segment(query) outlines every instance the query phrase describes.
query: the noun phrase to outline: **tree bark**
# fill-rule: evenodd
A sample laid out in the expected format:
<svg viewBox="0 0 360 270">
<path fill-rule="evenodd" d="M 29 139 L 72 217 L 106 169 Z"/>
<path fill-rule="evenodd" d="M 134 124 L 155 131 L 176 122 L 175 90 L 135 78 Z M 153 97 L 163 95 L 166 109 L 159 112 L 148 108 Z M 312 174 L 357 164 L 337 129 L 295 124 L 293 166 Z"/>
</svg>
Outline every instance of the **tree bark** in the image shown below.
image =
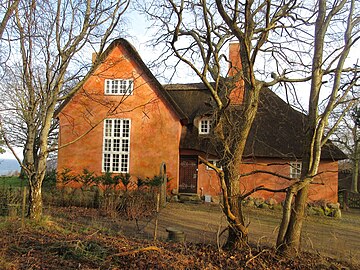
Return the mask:
<svg viewBox="0 0 360 270">
<path fill-rule="evenodd" d="M 226 217 L 228 222 L 228 237 L 224 247 L 228 249 L 234 249 L 239 248 L 247 244 L 247 240 L 248 230 L 244 224 L 244 220 L 241 207 L 241 200 L 239 195 L 237 192 L 237 196 L 232 193 L 234 190 L 238 190 L 240 182 L 238 181 L 230 181 L 229 172 L 227 168 L 224 168 L 224 170 L 217 170 L 220 180 L 223 197 L 223 211 Z"/>
<path fill-rule="evenodd" d="M 278 247 L 280 252 L 281 252 L 285 255 L 291 256 L 298 253 L 300 251 L 301 237 L 302 226 L 305 215 L 306 204 L 308 195 L 309 183 L 300 190 L 296 194 L 294 207 L 292 208 L 289 223 L 287 227 L 287 230 L 284 237 L 283 243 Z"/>
<path fill-rule="evenodd" d="M 30 183 L 29 198 L 29 202 L 28 217 L 37 221 L 41 220 L 42 214 L 42 198 L 41 183 L 43 182 L 38 179 L 34 178 Z"/>
<path fill-rule="evenodd" d="M 234 219 L 227 215 L 228 224 L 228 236 L 227 240 L 225 244 L 225 248 L 232 249 L 239 249 L 243 247 L 243 246 L 247 244 L 248 236 L 248 231 L 245 225 L 242 208 L 239 188 L 240 182 L 239 180 L 235 181 L 231 181 L 230 186 L 230 190 L 229 194 L 231 194 L 230 198 L 228 198 L 230 207 L 230 211 L 234 214 Z"/>
<path fill-rule="evenodd" d="M 293 188 L 291 187 L 287 190 L 286 195 L 286 197 L 284 201 L 283 209 L 282 220 L 279 229 L 279 231 L 277 239 L 277 247 L 281 249 L 284 242 L 285 237 L 288 226 L 290 220 L 292 203 L 294 195 Z"/>
<path fill-rule="evenodd" d="M 360 140 L 356 137 L 358 136 L 357 131 L 357 126 L 355 125 L 354 135 L 355 143 L 354 152 L 354 156 L 352 172 L 352 180 L 351 191 L 357 193 L 358 193 L 359 189 L 358 191 L 359 172 L 360 153 L 360 146 L 359 148 Z"/>
<path fill-rule="evenodd" d="M 8 6 L 4 15 L 1 22 L 0 23 L 0 39 L 1 39 L 6 28 L 6 26 L 10 18 L 14 12 L 18 5 L 20 1 L 21 0 L 14 0 L 10 5 L 10 1 L 9 0 Z"/>
</svg>

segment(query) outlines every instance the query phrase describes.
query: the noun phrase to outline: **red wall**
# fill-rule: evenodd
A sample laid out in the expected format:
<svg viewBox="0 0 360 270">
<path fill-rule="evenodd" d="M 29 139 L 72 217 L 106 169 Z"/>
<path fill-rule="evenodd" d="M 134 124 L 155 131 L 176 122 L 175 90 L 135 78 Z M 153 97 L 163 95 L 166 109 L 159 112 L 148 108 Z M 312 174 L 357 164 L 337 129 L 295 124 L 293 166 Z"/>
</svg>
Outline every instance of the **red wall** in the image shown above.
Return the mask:
<svg viewBox="0 0 360 270">
<path fill-rule="evenodd" d="M 150 177 L 159 174 L 161 161 L 167 164 L 167 172 L 170 179 L 170 189 L 178 187 L 179 169 L 179 145 L 182 127 L 179 120 L 151 82 L 149 78 L 137 64 L 133 62 L 125 50 L 119 47 L 115 47 L 106 60 L 88 80 L 83 87 L 63 109 L 59 115 L 60 125 L 59 143 L 60 149 L 58 153 L 58 171 L 61 172 L 65 168 L 69 168 L 75 173 L 81 173 L 84 168 L 93 171 L 97 174 L 101 174 L 102 160 L 103 128 L 103 119 L 108 118 L 131 118 L 130 157 L 130 174 L 136 177 Z M 309 195 L 309 200 L 316 200 L 337 201 L 337 162 L 324 161 L 321 165 L 319 171 L 324 172 L 318 176 L 311 187 Z M 198 171 L 198 194 L 217 196 L 221 194 L 220 184 L 214 171 L 206 169 L 205 164 L 199 164 Z M 266 174 L 256 174 L 243 178 L 242 185 L 244 193 L 259 185 L 277 189 L 285 187 L 290 184 L 288 180 Z M 130 96 L 104 96 L 104 82 L 106 78 L 115 78 L 134 79 L 134 94 Z M 280 174 L 289 175 L 289 165 L 284 165 L 285 161 L 265 159 L 257 159 L 256 164 L 251 160 L 246 164 L 242 165 L 240 172 L 244 173 L 256 170 L 269 170 Z M 279 201 L 283 200 L 284 194 L 261 191 L 252 195 L 256 197 L 273 198 Z M 268 163 L 280 162 L 282 165 L 267 166 Z M 64 147 L 67 143 L 78 140 Z M 186 151 L 181 152 L 186 155 Z"/>
<path fill-rule="evenodd" d="M 338 171 L 338 163 L 331 161 L 322 161 L 319 168 L 319 175 L 314 180 L 310 187 L 309 196 L 309 201 L 325 200 L 327 202 L 338 202 L 338 179 L 337 175 Z M 281 189 L 288 186 L 293 182 L 276 176 L 263 173 L 258 173 L 249 176 L 243 177 L 241 181 L 242 192 L 247 192 L 258 186 L 262 185 L 267 188 L 276 189 Z M 286 161 L 270 159 L 257 159 L 255 164 L 251 161 L 242 165 L 240 171 L 242 174 L 251 172 L 257 170 L 264 170 L 287 176 L 289 176 L 290 171 L 289 166 Z M 198 176 L 199 180 L 198 194 L 200 194 L 200 189 L 202 186 L 202 195 L 207 195 L 218 196 L 220 194 L 220 184 L 215 172 L 206 170 L 206 166 L 200 163 Z M 283 201 L 285 197 L 285 193 L 278 193 L 263 191 L 258 191 L 251 196 L 253 197 L 260 197 L 266 199 L 272 198 L 279 202 Z M 279 164 L 270 166 L 267 164 L 273 164 L 275 163 Z"/>
<path fill-rule="evenodd" d="M 131 119 L 130 144 L 130 174 L 134 176 L 149 177 L 159 174 L 161 162 L 166 162 L 168 177 L 176 179 L 170 183 L 175 187 L 178 178 L 179 146 L 181 131 L 181 125 L 179 120 L 159 94 L 147 75 L 140 69 L 123 48 L 115 47 L 106 59 L 106 63 L 100 66 L 94 74 L 87 81 L 84 86 L 63 109 L 59 115 L 60 125 L 59 146 L 61 147 L 74 140 L 78 139 L 78 141 L 60 149 L 58 153 L 58 171 L 61 172 L 65 168 L 70 168 L 75 173 L 80 173 L 85 168 L 101 175 L 102 161 L 103 125 L 104 118 L 126 118 Z M 113 78 L 134 79 L 134 93 L 130 96 L 104 96 L 104 82 L 106 78 Z"/>
</svg>

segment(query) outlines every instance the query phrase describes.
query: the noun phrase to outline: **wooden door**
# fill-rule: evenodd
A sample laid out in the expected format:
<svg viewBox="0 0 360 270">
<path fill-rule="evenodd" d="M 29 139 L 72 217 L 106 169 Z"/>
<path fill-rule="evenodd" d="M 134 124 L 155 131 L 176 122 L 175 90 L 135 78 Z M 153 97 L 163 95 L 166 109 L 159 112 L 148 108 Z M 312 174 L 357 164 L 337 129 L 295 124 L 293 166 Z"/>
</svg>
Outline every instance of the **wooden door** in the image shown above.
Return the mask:
<svg viewBox="0 0 360 270">
<path fill-rule="evenodd" d="M 179 193 L 197 193 L 197 187 L 198 165 L 198 160 L 197 156 L 181 156 L 180 159 L 180 166 Z"/>
</svg>

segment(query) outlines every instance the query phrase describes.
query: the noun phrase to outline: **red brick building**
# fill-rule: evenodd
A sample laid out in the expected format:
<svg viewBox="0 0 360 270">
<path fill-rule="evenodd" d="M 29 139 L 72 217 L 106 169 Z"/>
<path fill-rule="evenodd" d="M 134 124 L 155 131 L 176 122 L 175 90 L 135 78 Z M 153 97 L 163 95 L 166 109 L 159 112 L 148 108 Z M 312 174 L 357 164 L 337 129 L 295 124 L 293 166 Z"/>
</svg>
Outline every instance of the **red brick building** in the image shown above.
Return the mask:
<svg viewBox="0 0 360 270">
<path fill-rule="evenodd" d="M 104 60 L 80 90 L 62 104 L 57 113 L 60 124 L 58 162 L 58 172 L 68 167 L 74 173 L 81 173 L 84 168 L 99 174 L 107 171 L 115 173 L 129 173 L 134 177 L 151 177 L 159 173 L 161 163 L 166 162 L 168 176 L 171 180 L 169 190 L 175 189 L 180 193 L 217 196 L 221 193 L 218 179 L 215 172 L 200 163 L 198 157 L 201 156 L 216 162 L 217 158 L 210 143 L 211 127 L 209 103 L 212 99 L 203 84 L 185 84 L 161 85 L 143 62 L 134 48 L 125 39 L 118 39 L 111 44 L 105 52 Z M 304 115 L 293 109 L 269 89 L 263 89 L 260 100 L 259 111 L 247 142 L 244 163 L 240 169 L 245 173 L 255 169 L 264 169 L 291 177 L 297 178 L 301 163 Z M 345 157 L 341 151 L 330 143 L 324 147 L 320 169 L 321 173 L 312 186 L 309 197 L 312 200 L 337 201 L 337 160 Z M 244 192 L 260 184 L 273 188 L 288 186 L 289 181 L 269 174 L 255 174 L 245 177 Z M 240 106 L 243 98 L 242 82 L 238 82 L 236 91 L 232 94 L 232 106 Z M 237 44 L 230 46 L 230 59 L 234 66 L 240 67 Z M 254 195 L 278 200 L 282 200 L 283 194 L 260 192 Z"/>
</svg>

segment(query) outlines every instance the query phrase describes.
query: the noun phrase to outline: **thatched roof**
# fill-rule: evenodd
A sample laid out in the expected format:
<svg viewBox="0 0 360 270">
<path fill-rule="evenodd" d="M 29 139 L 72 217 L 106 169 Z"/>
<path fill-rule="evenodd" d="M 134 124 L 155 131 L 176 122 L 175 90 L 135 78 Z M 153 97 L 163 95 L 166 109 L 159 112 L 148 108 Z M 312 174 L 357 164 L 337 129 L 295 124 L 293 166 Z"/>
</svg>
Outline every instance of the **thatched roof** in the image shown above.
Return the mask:
<svg viewBox="0 0 360 270">
<path fill-rule="evenodd" d="M 248 138 L 245 151 L 245 156 L 254 157 L 287 158 L 295 159 L 303 157 L 304 127 L 306 115 L 294 109 L 268 88 L 263 88 L 260 95 L 258 112 Z M 191 123 L 196 116 L 201 116 L 211 112 L 212 103 L 210 95 L 203 84 L 199 83 L 195 84 L 181 84 L 167 85 L 164 87 L 187 116 Z M 180 147 L 184 149 L 190 149 L 202 151 L 206 153 L 215 154 L 211 143 L 209 137 L 198 134 L 198 128 L 191 124 L 185 126 L 186 130 L 182 138 Z M 337 160 L 346 158 L 343 152 L 330 142 L 322 150 L 322 159 Z"/>
<path fill-rule="evenodd" d="M 195 117 L 198 116 L 207 114 L 211 112 L 212 106 L 211 107 L 212 99 L 206 87 L 201 83 L 195 83 L 193 84 L 176 84 L 164 85 L 165 89 L 182 110 L 190 121 L 192 122 Z"/>
</svg>

